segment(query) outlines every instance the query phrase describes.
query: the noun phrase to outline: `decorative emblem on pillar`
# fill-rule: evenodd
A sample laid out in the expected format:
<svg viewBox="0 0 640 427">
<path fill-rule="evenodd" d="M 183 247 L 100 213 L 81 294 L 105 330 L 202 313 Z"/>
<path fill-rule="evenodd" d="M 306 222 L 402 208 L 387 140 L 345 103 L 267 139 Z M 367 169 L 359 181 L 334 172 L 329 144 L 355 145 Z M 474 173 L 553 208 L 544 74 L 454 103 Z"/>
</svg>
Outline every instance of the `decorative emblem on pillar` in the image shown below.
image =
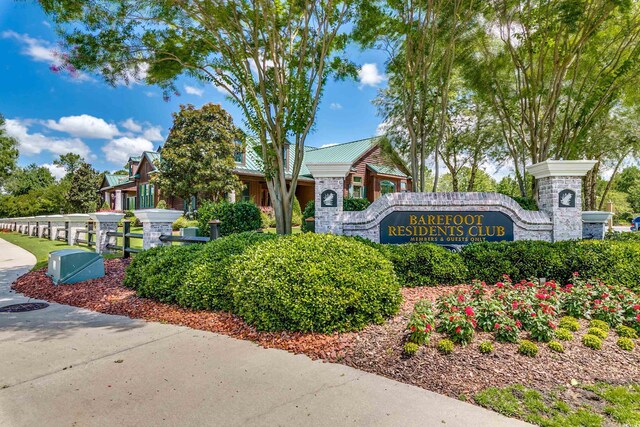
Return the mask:
<svg viewBox="0 0 640 427">
<path fill-rule="evenodd" d="M 574 208 L 576 205 L 576 194 L 574 190 L 566 189 L 559 192 L 558 198 L 559 200 L 557 205 L 561 208 Z"/>
<path fill-rule="evenodd" d="M 338 197 L 336 192 L 332 190 L 326 190 L 321 193 L 321 207 L 337 207 L 337 201 Z"/>
</svg>

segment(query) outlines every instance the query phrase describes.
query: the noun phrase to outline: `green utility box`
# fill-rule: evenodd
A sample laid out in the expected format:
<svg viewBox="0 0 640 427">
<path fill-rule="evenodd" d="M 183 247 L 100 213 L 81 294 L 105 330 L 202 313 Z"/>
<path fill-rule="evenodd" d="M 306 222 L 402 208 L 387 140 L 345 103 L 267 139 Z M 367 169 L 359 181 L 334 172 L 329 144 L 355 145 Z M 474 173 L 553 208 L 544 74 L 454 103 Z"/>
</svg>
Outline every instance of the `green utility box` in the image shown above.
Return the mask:
<svg viewBox="0 0 640 427">
<path fill-rule="evenodd" d="M 96 253 L 73 249 L 66 249 L 50 252 L 48 260 L 48 270 L 47 274 L 51 277 L 55 285 L 64 284 L 70 284 L 102 277 L 105 275 L 104 264 L 104 260 L 102 256 Z"/>
</svg>

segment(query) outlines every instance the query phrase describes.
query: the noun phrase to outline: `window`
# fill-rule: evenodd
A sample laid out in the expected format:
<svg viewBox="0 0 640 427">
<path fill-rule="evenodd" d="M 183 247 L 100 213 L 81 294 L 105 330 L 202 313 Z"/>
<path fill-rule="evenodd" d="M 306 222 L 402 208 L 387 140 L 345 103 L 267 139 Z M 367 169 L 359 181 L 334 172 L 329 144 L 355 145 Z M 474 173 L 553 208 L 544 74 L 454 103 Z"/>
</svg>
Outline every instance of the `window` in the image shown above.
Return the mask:
<svg viewBox="0 0 640 427">
<path fill-rule="evenodd" d="M 395 185 L 394 183 L 390 181 L 385 180 L 380 182 L 380 190 L 382 195 L 395 192 Z"/>
<path fill-rule="evenodd" d="M 362 183 L 362 177 L 358 176 L 353 176 L 352 181 L 352 197 L 357 198 L 363 198 L 364 196 L 363 188 Z"/>
<path fill-rule="evenodd" d="M 139 190 L 139 203 L 141 209 L 148 208 L 154 208 L 154 186 L 147 184 L 142 184 L 138 186 Z"/>
<path fill-rule="evenodd" d="M 233 142 L 235 143 L 234 157 L 234 161 L 237 163 L 244 164 L 245 162 L 245 150 L 244 145 L 241 140 L 237 139 Z"/>
<path fill-rule="evenodd" d="M 404 181 L 402 181 L 401 184 L 401 191 L 406 191 L 407 187 L 406 189 L 407 183 Z"/>
<path fill-rule="evenodd" d="M 250 185 L 246 184 L 242 192 L 242 201 L 248 202 L 250 201 L 250 197 L 249 186 Z"/>
</svg>

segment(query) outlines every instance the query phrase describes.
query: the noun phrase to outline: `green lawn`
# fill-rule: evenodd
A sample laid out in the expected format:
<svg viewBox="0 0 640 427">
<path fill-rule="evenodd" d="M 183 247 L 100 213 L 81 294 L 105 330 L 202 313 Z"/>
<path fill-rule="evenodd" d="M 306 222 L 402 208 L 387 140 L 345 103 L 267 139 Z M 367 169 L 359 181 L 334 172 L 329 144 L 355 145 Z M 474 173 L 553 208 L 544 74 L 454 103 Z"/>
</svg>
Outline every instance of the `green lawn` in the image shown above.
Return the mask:
<svg viewBox="0 0 640 427">
<path fill-rule="evenodd" d="M 57 241 L 53 241 L 46 239 L 31 237 L 17 233 L 1 233 L 0 238 L 1 238 L 26 250 L 33 254 L 36 258 L 37 262 L 33 269 L 34 270 L 47 266 L 48 258 L 48 254 L 52 251 L 64 249 L 77 249 L 90 250 L 89 248 L 80 246 L 68 246 L 65 242 Z"/>
</svg>

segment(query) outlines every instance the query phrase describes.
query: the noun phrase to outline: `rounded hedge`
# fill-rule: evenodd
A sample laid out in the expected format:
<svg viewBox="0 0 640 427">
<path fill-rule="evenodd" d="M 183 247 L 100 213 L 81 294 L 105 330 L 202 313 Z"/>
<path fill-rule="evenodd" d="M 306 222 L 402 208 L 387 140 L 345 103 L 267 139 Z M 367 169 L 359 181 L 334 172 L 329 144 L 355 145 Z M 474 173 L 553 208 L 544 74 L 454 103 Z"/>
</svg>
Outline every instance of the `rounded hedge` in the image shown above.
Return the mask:
<svg viewBox="0 0 640 427">
<path fill-rule="evenodd" d="M 598 337 L 594 335 L 588 334 L 587 334 L 582 337 L 582 343 L 587 347 L 591 348 L 595 350 L 600 350 L 602 346 L 602 340 Z"/>
<path fill-rule="evenodd" d="M 414 243 L 398 245 L 388 245 L 383 252 L 392 263 L 402 286 L 433 286 L 443 284 L 459 284 L 465 282 L 468 278 L 468 271 L 462 259 L 458 254 L 440 246 L 428 243 Z"/>
<path fill-rule="evenodd" d="M 523 355 L 531 357 L 535 357 L 538 354 L 539 350 L 538 346 L 533 342 L 528 340 L 522 340 L 518 348 L 518 352 Z"/>
<path fill-rule="evenodd" d="M 197 260 L 192 263 L 184 279 L 184 285 L 177 290 L 177 303 L 183 306 L 196 309 L 231 311 L 233 299 L 229 286 L 229 269 L 235 256 L 244 252 L 249 247 L 256 243 L 276 238 L 276 234 L 249 232 L 245 232 L 224 237 L 205 244 L 200 252 Z"/>
<path fill-rule="evenodd" d="M 231 268 L 232 290 L 235 313 L 243 317 L 245 321 L 260 330 L 272 331 L 285 330 L 326 333 L 359 329 L 370 323 L 380 323 L 387 317 L 397 312 L 401 301 L 400 289 L 391 264 L 382 254 L 374 249 L 348 238 L 332 235 L 306 233 L 268 241 L 252 246 L 236 259 Z"/>
<path fill-rule="evenodd" d="M 216 203 L 204 201 L 198 210 L 198 224 L 200 235 L 205 236 L 210 236 L 210 228 L 209 221 L 214 220 L 220 220 L 219 230 L 221 236 L 226 236 L 235 233 L 258 230 L 262 225 L 261 211 L 254 203 L 242 201 L 234 203 L 230 203 L 225 201 Z"/>
<path fill-rule="evenodd" d="M 125 272 L 124 285 L 137 291 L 138 296 L 155 299 L 162 302 L 171 303 L 176 302 L 176 294 L 179 288 L 183 285 L 183 281 L 192 261 L 196 259 L 204 245 L 186 245 L 184 246 L 160 246 L 147 250 L 135 255 Z"/>
<path fill-rule="evenodd" d="M 443 354 L 449 354 L 453 353 L 454 349 L 454 342 L 449 339 L 442 339 L 438 341 L 437 346 L 438 351 Z"/>
</svg>

